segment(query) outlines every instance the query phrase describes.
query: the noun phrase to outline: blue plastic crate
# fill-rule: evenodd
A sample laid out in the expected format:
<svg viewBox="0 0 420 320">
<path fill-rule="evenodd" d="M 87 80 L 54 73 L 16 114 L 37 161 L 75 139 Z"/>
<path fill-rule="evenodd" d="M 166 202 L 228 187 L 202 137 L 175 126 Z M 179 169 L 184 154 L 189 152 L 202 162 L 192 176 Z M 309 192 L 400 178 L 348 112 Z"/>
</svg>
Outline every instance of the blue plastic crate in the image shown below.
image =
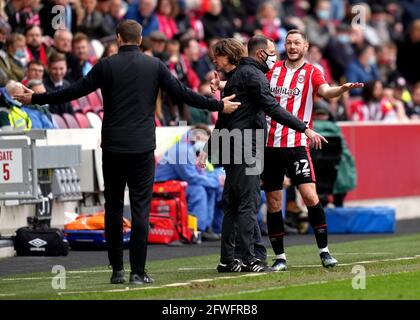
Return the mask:
<svg viewBox="0 0 420 320">
<path fill-rule="evenodd" d="M 105 234 L 104 230 L 63 230 L 65 236 L 71 248 L 84 249 L 95 248 L 106 248 L 106 243 Z M 126 247 L 129 243 L 131 232 L 123 232 L 123 243 Z"/>
</svg>

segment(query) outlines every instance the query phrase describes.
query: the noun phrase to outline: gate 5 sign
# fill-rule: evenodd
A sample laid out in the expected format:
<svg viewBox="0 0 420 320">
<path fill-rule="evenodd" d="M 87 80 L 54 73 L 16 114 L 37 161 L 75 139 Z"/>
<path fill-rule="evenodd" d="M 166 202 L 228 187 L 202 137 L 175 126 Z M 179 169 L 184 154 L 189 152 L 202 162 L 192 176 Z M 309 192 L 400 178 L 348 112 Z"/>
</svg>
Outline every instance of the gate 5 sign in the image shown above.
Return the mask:
<svg viewBox="0 0 420 320">
<path fill-rule="evenodd" d="M 0 149 L 0 183 L 4 184 L 11 183 L 23 183 L 23 174 L 22 153 L 22 149 L 16 149 L 13 148 L 9 149 Z"/>
</svg>

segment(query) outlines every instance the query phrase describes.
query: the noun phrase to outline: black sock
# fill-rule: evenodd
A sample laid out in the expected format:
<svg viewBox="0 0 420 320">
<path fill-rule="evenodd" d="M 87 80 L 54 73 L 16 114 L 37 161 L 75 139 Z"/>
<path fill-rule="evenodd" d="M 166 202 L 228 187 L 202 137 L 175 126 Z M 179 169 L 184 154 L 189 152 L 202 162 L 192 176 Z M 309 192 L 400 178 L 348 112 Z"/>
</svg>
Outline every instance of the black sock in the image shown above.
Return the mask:
<svg viewBox="0 0 420 320">
<path fill-rule="evenodd" d="M 324 248 L 328 246 L 328 239 L 326 219 L 324 210 L 320 202 L 316 205 L 311 207 L 308 206 L 308 216 L 311 227 L 313 228 L 317 244 L 320 249 Z"/>
<path fill-rule="evenodd" d="M 284 234 L 284 223 L 282 213 L 280 210 L 279 212 L 271 213 L 267 212 L 267 225 L 269 238 L 274 252 L 277 256 L 284 253 L 284 244 L 283 240 Z"/>
</svg>

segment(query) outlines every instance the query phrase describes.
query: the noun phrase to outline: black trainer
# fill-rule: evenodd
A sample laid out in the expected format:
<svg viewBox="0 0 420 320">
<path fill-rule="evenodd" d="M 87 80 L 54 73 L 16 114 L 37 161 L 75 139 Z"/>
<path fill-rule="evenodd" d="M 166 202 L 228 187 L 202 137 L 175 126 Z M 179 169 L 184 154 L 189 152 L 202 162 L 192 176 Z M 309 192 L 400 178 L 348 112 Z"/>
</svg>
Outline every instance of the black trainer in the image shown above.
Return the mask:
<svg viewBox="0 0 420 320">
<path fill-rule="evenodd" d="M 125 274 L 124 270 L 117 270 L 119 271 L 114 271 L 113 270 L 112 275 L 110 280 L 111 284 L 120 284 L 125 283 Z"/>
<path fill-rule="evenodd" d="M 149 284 L 154 282 L 154 278 L 153 280 L 146 272 L 142 274 L 132 273 L 130 275 L 130 284 L 137 285 Z"/>
<path fill-rule="evenodd" d="M 241 271 L 244 272 L 270 272 L 272 271 L 271 268 L 270 268 L 259 259 L 255 258 L 255 259 L 251 261 L 244 265 Z"/>
<path fill-rule="evenodd" d="M 217 271 L 220 273 L 235 272 L 241 272 L 243 265 L 241 261 L 237 259 L 236 258 L 233 262 L 226 264 L 224 264 L 220 262 L 217 267 Z"/>
<path fill-rule="evenodd" d="M 281 271 L 287 271 L 287 263 L 285 259 L 274 259 L 274 263 L 271 268 L 273 272 L 274 271 L 276 272 Z"/>
<path fill-rule="evenodd" d="M 327 268 L 331 268 L 337 265 L 338 261 L 334 258 L 331 256 L 329 252 L 323 252 L 319 254 L 321 255 L 320 256 L 323 267 Z"/>
</svg>

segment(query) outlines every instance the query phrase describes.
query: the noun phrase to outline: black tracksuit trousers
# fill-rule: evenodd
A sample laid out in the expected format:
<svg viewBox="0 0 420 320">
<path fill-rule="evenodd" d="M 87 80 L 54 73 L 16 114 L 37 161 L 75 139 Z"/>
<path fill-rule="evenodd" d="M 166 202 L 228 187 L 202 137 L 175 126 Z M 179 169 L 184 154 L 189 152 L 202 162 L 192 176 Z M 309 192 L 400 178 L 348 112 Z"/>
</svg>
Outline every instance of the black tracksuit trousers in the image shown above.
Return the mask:
<svg viewBox="0 0 420 320">
<path fill-rule="evenodd" d="M 255 256 L 254 249 L 254 233 L 257 222 L 257 216 L 260 199 L 260 175 L 247 175 L 245 171 L 248 166 L 245 164 L 234 164 L 225 166 L 226 176 L 222 200 L 224 212 L 224 217 L 222 226 L 221 263 L 229 263 L 234 260 L 235 242 L 236 230 L 239 234 L 241 252 L 240 255 L 245 263 L 252 260 Z"/>
</svg>

